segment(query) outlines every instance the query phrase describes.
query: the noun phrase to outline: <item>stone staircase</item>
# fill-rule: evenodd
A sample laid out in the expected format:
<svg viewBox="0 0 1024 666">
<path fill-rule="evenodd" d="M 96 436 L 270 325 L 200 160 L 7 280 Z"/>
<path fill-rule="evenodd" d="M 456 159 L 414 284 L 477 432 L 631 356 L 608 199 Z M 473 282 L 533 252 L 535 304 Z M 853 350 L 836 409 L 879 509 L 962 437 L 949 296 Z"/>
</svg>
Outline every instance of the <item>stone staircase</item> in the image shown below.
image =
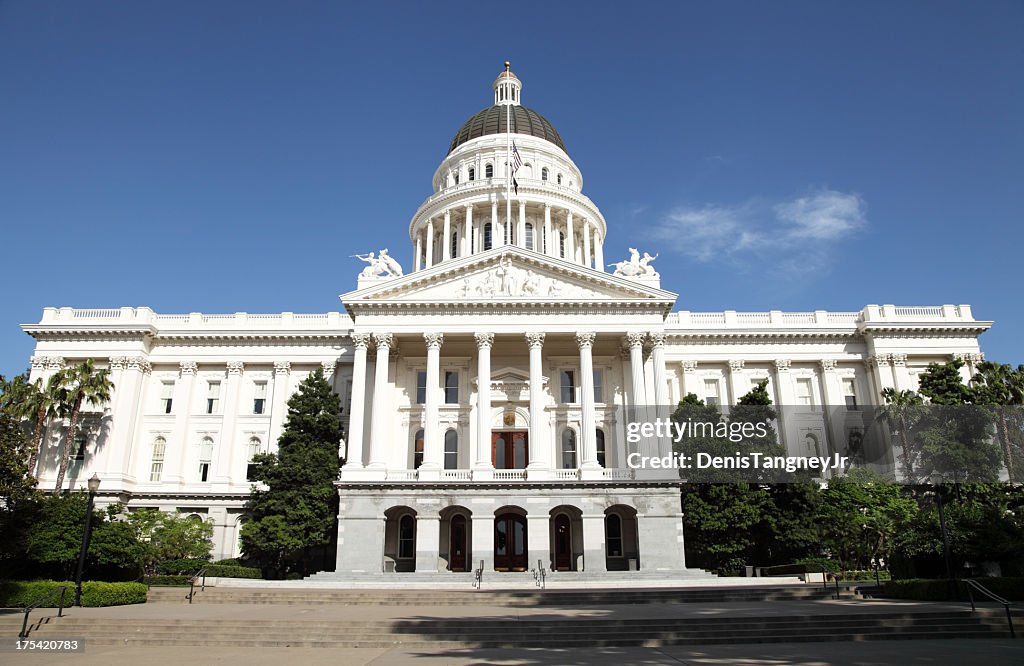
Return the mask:
<svg viewBox="0 0 1024 666">
<path fill-rule="evenodd" d="M 537 647 L 560 648 L 693 645 L 750 643 L 973 638 L 1007 638 L 1005 620 L 996 612 L 947 611 L 935 612 L 832 613 L 761 617 L 707 617 L 619 619 L 511 616 L 499 617 L 467 617 L 396 619 L 389 621 L 328 621 L 311 618 L 233 619 L 226 612 L 223 618 L 165 619 L 120 618 L 114 621 L 72 613 L 62 619 L 37 622 L 32 635 L 36 639 L 73 636 L 84 639 L 88 645 L 252 647 L 305 647 L 338 648 L 350 647 L 455 649 L 460 648 L 514 648 Z M 12 637 L 18 632 L 9 616 L 0 616 L 0 633 Z"/>
<path fill-rule="evenodd" d="M 338 589 L 247 587 L 209 587 L 195 593 L 193 604 L 258 604 L 281 605 L 344 605 L 432 607 L 437 606 L 497 606 L 515 608 L 542 606 L 590 606 L 677 603 L 711 604 L 737 602 L 787 601 L 832 599 L 836 589 L 810 585 L 722 588 L 542 589 L 536 587 L 513 590 L 474 590 L 468 585 L 442 591 L 434 589 Z M 150 603 L 187 603 L 188 588 L 170 588 L 152 587 L 148 596 Z M 840 598 L 854 598 L 857 592 L 854 588 L 840 587 Z"/>
</svg>

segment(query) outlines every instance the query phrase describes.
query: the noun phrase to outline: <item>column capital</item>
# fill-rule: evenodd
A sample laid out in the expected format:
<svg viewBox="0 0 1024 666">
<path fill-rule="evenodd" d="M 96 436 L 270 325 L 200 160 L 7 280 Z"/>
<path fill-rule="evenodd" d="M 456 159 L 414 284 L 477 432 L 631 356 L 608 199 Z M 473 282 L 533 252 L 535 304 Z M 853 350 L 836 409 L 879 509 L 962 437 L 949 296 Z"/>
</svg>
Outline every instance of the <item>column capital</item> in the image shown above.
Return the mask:
<svg viewBox="0 0 1024 666">
<path fill-rule="evenodd" d="M 274 361 L 274 371 L 276 375 L 285 375 L 289 374 L 291 369 L 291 365 L 289 361 Z"/>
<path fill-rule="evenodd" d="M 580 349 L 590 349 L 593 345 L 596 336 L 596 332 L 577 332 L 575 338 Z"/>
<path fill-rule="evenodd" d="M 179 372 L 180 376 L 193 376 L 197 373 L 198 365 L 196 361 L 181 361 L 179 364 Z"/>
<path fill-rule="evenodd" d="M 241 375 L 244 369 L 244 363 L 240 361 L 228 361 L 226 365 L 228 375 Z"/>
<path fill-rule="evenodd" d="M 735 372 L 743 370 L 745 361 L 741 359 L 732 359 L 728 361 L 728 364 L 730 371 Z"/>
<path fill-rule="evenodd" d="M 371 339 L 371 335 L 367 333 L 351 333 L 349 336 L 355 349 L 361 348 L 365 349 L 369 346 Z"/>
<path fill-rule="evenodd" d="M 488 348 L 488 349 L 492 347 L 495 334 L 487 332 L 479 332 L 474 334 L 478 349 Z"/>
<path fill-rule="evenodd" d="M 684 360 L 680 363 L 684 372 L 692 372 L 696 371 L 698 363 L 696 360 Z"/>
<path fill-rule="evenodd" d="M 546 335 L 544 332 L 529 332 L 524 335 L 530 349 L 541 348 L 544 342 Z"/>
<path fill-rule="evenodd" d="M 666 341 L 667 335 L 663 332 L 652 332 L 648 334 L 652 347 L 664 347 Z"/>
<path fill-rule="evenodd" d="M 62 370 L 65 366 L 65 359 L 60 356 L 47 356 L 49 357 L 44 357 L 46 361 L 46 368 L 50 370 Z"/>
<path fill-rule="evenodd" d="M 901 367 L 906 365 L 907 358 L 907 354 L 903 353 L 898 353 L 896 354 L 890 354 L 890 360 L 894 366 Z"/>
<path fill-rule="evenodd" d="M 865 363 L 869 365 L 874 365 L 878 367 L 888 366 L 891 357 L 887 354 L 877 354 L 875 355 L 870 355 L 865 359 Z"/>
<path fill-rule="evenodd" d="M 121 356 L 109 357 L 109 366 L 110 370 L 124 370 L 127 364 L 127 357 Z M 45 362 L 48 369 L 53 369 L 49 357 L 44 357 L 41 359 Z"/>
<path fill-rule="evenodd" d="M 647 336 L 646 333 L 640 332 L 630 332 L 626 334 L 627 344 L 629 348 L 642 348 Z"/>
<path fill-rule="evenodd" d="M 373 333 L 373 338 L 378 350 L 383 349 L 389 349 L 393 343 L 393 334 L 389 333 Z"/>
<path fill-rule="evenodd" d="M 832 372 L 836 370 L 837 366 L 837 361 L 834 359 L 823 359 L 818 362 L 823 372 Z"/>
<path fill-rule="evenodd" d="M 48 358 L 44 356 L 32 356 L 30 359 L 31 366 L 33 370 L 43 370 L 47 364 Z"/>
<path fill-rule="evenodd" d="M 322 367 L 324 376 L 329 377 L 333 375 L 336 369 L 336 365 L 337 365 L 335 360 L 326 360 L 321 362 Z"/>
<path fill-rule="evenodd" d="M 151 371 L 151 366 L 149 362 L 145 357 L 139 356 L 135 356 L 126 358 L 127 368 L 130 369 L 135 369 L 148 375 Z"/>
<path fill-rule="evenodd" d="M 443 333 L 437 332 L 430 332 L 422 334 L 423 335 L 427 349 L 440 349 L 443 343 L 444 338 Z"/>
<path fill-rule="evenodd" d="M 791 365 L 791 359 L 777 359 L 774 361 L 774 365 L 777 372 L 789 372 Z"/>
</svg>

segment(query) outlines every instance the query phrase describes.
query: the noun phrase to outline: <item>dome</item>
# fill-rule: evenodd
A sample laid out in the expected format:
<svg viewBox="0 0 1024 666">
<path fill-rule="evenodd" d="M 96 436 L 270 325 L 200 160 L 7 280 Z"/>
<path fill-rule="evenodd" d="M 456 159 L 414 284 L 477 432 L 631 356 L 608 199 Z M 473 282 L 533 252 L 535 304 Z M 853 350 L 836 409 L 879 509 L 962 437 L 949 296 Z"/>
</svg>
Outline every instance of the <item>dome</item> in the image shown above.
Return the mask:
<svg viewBox="0 0 1024 666">
<path fill-rule="evenodd" d="M 520 105 L 500 105 L 496 104 L 480 111 L 468 119 L 453 137 L 449 150 L 449 154 L 459 146 L 473 139 L 487 135 L 502 134 L 506 132 L 507 109 L 511 109 L 512 132 L 545 139 L 567 152 L 559 133 L 549 121 L 536 111 Z"/>
</svg>

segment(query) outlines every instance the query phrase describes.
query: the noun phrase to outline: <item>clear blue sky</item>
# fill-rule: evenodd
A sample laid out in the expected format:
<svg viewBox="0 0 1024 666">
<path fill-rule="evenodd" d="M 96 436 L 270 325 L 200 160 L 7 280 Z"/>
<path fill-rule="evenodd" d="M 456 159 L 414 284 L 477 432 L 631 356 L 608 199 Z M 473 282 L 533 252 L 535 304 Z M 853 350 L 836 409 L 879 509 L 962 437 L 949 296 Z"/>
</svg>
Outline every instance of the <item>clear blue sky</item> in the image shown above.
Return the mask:
<svg viewBox="0 0 1024 666">
<path fill-rule="evenodd" d="M 490 84 L 508 58 L 524 83 L 523 100 L 554 122 L 609 224 L 606 259 L 623 259 L 630 244 L 658 253 L 664 286 L 680 293 L 677 308 L 696 310 L 856 310 L 868 303 L 925 304 L 972 303 L 976 316 L 997 321 L 981 343 L 990 360 L 1023 363 L 1024 300 L 1020 296 L 1024 136 L 1024 9 L 1020 2 L 900 2 L 514 3 L 506 21 L 498 4 L 435 3 L 51 1 L 0 1 L 0 241 L 4 262 L 0 325 L 0 374 L 24 371 L 34 342 L 17 325 L 39 320 L 43 306 L 104 307 L 147 305 L 161 312 L 321 312 L 336 309 L 362 265 L 347 255 L 387 247 L 409 268 L 407 227 L 456 128 L 491 101 Z"/>
</svg>

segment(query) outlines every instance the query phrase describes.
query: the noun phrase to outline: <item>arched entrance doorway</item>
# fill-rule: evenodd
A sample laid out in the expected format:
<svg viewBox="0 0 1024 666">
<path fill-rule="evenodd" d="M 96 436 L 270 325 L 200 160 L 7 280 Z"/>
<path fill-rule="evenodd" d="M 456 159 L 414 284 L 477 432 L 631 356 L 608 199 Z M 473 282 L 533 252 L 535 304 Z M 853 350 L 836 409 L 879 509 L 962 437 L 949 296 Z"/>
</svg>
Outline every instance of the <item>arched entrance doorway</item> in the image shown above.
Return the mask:
<svg viewBox="0 0 1024 666">
<path fill-rule="evenodd" d="M 569 516 L 564 513 L 560 513 L 555 516 L 554 523 L 554 569 L 557 571 L 570 571 L 572 568 L 572 539 L 571 522 Z"/>
<path fill-rule="evenodd" d="M 513 513 L 504 513 L 497 516 L 495 520 L 494 545 L 494 565 L 496 571 L 526 571 L 528 562 L 527 529 L 527 522 L 524 516 Z"/>
<path fill-rule="evenodd" d="M 454 572 L 463 572 L 468 571 L 467 564 L 468 540 L 467 520 L 465 516 L 460 513 L 452 517 L 449 529 L 449 548 L 450 570 Z"/>
</svg>

